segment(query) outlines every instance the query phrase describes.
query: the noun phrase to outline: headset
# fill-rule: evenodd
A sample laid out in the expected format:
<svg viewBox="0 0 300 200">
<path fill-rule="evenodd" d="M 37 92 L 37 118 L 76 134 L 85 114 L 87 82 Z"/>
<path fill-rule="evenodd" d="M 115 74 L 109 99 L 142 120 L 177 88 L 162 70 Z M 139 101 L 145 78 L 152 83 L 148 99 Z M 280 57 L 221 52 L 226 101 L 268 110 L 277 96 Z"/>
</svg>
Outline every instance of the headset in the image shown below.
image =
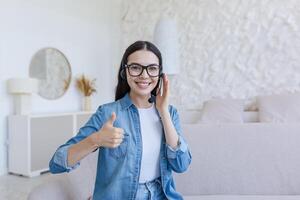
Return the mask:
<svg viewBox="0 0 300 200">
<path fill-rule="evenodd" d="M 149 103 L 153 103 L 154 102 L 155 104 L 156 100 L 157 92 L 155 91 L 160 90 L 161 95 L 162 95 L 163 89 L 163 78 L 164 72 L 163 74 L 161 67 L 160 69 L 159 75 L 158 78 L 159 76 L 158 88 L 155 90 L 151 92 L 151 96 L 148 100 Z M 125 70 L 126 68 L 124 64 L 122 67 L 122 70 L 120 72 L 120 76 L 122 80 L 126 81 L 126 72 Z"/>
<path fill-rule="evenodd" d="M 159 75 L 159 77 L 158 88 L 156 90 L 160 91 L 160 95 L 162 95 L 163 91 L 163 77 L 164 73 L 161 72 Z M 149 103 L 154 103 L 152 102 L 156 103 L 156 99 L 157 93 L 158 92 L 154 91 L 152 93 L 151 91 L 151 96 L 148 100 Z"/>
</svg>

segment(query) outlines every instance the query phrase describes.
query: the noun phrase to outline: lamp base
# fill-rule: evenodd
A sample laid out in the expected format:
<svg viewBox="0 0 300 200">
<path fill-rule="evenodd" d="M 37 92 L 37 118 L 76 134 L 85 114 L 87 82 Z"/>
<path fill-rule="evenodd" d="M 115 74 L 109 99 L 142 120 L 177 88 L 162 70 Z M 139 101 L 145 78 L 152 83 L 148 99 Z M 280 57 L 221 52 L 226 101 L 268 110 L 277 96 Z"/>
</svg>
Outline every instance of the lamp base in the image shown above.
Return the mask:
<svg viewBox="0 0 300 200">
<path fill-rule="evenodd" d="M 16 94 L 18 95 L 14 95 L 14 114 L 19 115 L 26 115 L 30 114 L 31 110 L 31 94 Z"/>
</svg>

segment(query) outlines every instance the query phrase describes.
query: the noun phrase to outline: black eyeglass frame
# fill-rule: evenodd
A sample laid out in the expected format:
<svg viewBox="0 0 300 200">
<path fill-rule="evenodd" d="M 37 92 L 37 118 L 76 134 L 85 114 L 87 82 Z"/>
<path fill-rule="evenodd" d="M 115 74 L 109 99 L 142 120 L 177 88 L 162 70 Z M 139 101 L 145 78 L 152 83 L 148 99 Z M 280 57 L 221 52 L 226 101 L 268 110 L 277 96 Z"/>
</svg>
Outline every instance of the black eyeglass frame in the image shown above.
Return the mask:
<svg viewBox="0 0 300 200">
<path fill-rule="evenodd" d="M 125 68 L 126 68 L 130 69 L 128 68 L 133 65 L 137 65 L 143 68 L 142 69 L 142 70 L 140 74 L 136 75 L 134 75 L 130 74 L 130 70 L 128 70 L 130 76 L 135 77 L 137 77 L 143 74 L 143 73 L 145 69 L 149 77 L 153 78 L 158 77 L 160 77 L 162 73 L 162 69 L 160 65 L 156 64 L 150 64 L 146 66 L 142 65 L 138 63 L 131 63 L 129 64 L 125 64 Z M 154 76 L 150 75 L 148 71 L 148 67 L 152 67 L 150 66 L 156 66 L 159 68 L 159 72 L 158 75 Z"/>
</svg>

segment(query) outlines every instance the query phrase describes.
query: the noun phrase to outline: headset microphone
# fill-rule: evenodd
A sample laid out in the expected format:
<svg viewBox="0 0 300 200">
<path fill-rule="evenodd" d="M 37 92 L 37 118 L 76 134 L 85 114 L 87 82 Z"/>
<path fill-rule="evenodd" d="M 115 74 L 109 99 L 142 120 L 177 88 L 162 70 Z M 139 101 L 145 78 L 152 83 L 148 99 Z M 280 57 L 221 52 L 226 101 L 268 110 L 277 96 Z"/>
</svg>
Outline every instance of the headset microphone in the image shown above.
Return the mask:
<svg viewBox="0 0 300 200">
<path fill-rule="evenodd" d="M 154 101 L 156 100 L 154 95 L 151 94 L 151 96 L 148 100 L 149 104 L 150 103 L 156 102 Z"/>
</svg>

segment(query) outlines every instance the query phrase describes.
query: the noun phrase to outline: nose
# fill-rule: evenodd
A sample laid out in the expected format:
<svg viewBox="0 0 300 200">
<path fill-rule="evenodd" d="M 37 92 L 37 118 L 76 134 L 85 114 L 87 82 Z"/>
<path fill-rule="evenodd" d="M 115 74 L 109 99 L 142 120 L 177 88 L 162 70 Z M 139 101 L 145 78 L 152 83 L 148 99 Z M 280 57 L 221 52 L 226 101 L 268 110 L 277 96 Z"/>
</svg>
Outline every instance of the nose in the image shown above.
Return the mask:
<svg viewBox="0 0 300 200">
<path fill-rule="evenodd" d="M 142 74 L 140 76 L 144 78 L 148 78 L 149 76 L 146 69 L 143 69 Z"/>
</svg>

